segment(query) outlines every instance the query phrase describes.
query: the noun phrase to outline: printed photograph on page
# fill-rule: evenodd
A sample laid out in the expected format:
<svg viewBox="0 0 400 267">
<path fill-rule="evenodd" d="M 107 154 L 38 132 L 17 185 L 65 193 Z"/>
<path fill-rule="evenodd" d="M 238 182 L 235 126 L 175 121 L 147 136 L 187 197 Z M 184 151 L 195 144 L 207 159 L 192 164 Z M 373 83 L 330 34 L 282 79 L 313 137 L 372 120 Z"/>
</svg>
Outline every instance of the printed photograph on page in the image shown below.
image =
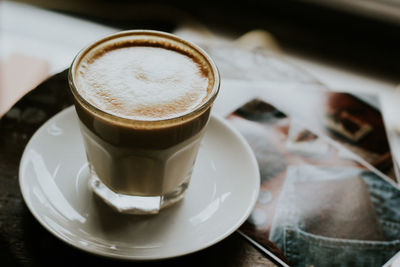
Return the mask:
<svg viewBox="0 0 400 267">
<path fill-rule="evenodd" d="M 361 162 L 355 161 L 347 146 L 334 146 L 322 138 L 302 126 L 302 122 L 295 121 L 269 103 L 259 99 L 254 99 L 238 109 L 228 117 L 228 121 L 243 134 L 255 153 L 259 165 L 261 178 L 260 192 L 257 203 L 250 217 L 240 230 L 265 248 L 270 240 L 278 246 L 291 266 L 331 266 L 336 264 L 342 266 L 380 266 L 390 259 L 400 248 L 400 191 L 375 171 Z M 342 124 L 342 128 L 324 121 L 321 113 L 321 125 L 326 128 L 326 132 L 345 143 L 355 145 L 369 134 L 382 134 L 373 132 L 376 121 L 370 121 L 370 115 L 364 121 L 370 125 L 367 133 L 353 131 L 352 138 L 347 132 L 339 134 L 341 130 L 348 129 L 347 119 L 362 127 L 362 116 L 356 116 L 353 110 L 343 108 L 338 120 Z M 326 113 L 335 118 L 333 108 L 327 108 Z M 338 96 L 328 92 L 327 100 Z M 351 96 L 343 95 L 345 99 Z"/>
</svg>

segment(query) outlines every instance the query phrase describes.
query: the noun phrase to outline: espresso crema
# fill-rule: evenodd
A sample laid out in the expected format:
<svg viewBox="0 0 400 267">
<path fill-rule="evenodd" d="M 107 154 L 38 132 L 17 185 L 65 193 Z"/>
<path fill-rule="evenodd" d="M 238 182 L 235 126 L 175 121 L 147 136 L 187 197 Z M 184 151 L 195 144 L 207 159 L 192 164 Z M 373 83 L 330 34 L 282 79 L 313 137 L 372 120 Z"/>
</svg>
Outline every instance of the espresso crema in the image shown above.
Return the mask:
<svg viewBox="0 0 400 267">
<path fill-rule="evenodd" d="M 182 50 L 149 44 L 122 43 L 104 47 L 91 56 L 84 58 L 78 67 L 75 78 L 78 91 L 89 103 L 106 112 L 116 116 L 135 120 L 152 121 L 179 117 L 195 109 L 207 99 L 210 81 L 207 71 L 194 57 Z"/>
</svg>

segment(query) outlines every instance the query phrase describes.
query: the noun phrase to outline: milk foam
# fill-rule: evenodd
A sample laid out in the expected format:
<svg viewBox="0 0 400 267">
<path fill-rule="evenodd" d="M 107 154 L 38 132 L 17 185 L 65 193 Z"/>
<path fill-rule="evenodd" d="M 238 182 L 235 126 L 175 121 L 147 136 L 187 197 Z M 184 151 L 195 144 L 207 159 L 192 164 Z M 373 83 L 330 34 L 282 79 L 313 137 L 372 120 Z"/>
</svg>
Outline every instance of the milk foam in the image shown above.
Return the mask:
<svg viewBox="0 0 400 267">
<path fill-rule="evenodd" d="M 207 96 L 208 79 L 202 72 L 201 66 L 184 54 L 163 48 L 140 46 L 133 46 L 114 49 L 103 54 L 97 58 L 86 61 L 82 61 L 78 68 L 76 79 L 78 90 L 85 99 L 97 107 L 109 113 L 122 117 L 140 120 L 154 120 L 172 118 L 186 113 L 202 103 Z"/>
</svg>

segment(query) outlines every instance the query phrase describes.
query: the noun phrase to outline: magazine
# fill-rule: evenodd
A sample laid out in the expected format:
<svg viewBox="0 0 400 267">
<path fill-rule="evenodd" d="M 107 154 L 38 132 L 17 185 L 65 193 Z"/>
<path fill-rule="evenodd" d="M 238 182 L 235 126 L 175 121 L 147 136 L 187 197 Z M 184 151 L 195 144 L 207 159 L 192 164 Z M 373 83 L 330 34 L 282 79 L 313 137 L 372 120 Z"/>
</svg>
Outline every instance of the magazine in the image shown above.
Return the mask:
<svg viewBox="0 0 400 267">
<path fill-rule="evenodd" d="M 228 44 L 202 44 L 203 48 L 215 59 L 223 78 L 219 95 L 214 105 L 214 112 L 224 116 L 247 140 L 254 152 L 259 165 L 261 180 L 259 197 L 251 215 L 238 231 L 244 237 L 267 254 L 279 265 L 297 266 L 381 266 L 390 260 L 400 249 L 400 193 L 397 174 L 387 136 L 378 96 L 333 92 L 317 79 L 297 66 L 290 64 L 282 57 L 260 47 L 247 51 Z M 271 250 L 271 244 L 277 244 L 277 251 Z"/>
<path fill-rule="evenodd" d="M 334 92 L 325 92 L 318 95 L 320 105 L 309 103 L 310 110 L 314 110 L 315 118 L 305 123 L 286 114 L 261 98 L 252 99 L 227 117 L 228 121 L 243 135 L 253 149 L 259 165 L 261 178 L 260 193 L 255 207 L 250 217 L 240 229 L 242 233 L 262 246 L 271 241 L 279 247 L 290 266 L 381 266 L 400 250 L 400 192 L 393 182 L 393 164 L 381 114 L 378 110 L 350 94 Z M 319 135 L 309 129 L 318 129 Z"/>
</svg>

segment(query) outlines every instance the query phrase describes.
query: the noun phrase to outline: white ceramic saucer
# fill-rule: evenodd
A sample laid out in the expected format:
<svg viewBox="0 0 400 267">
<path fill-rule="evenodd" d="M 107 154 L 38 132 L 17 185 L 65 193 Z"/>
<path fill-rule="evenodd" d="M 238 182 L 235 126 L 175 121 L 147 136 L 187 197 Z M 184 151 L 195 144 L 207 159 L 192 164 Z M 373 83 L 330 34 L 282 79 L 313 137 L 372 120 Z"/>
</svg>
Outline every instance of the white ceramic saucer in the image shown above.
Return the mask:
<svg viewBox="0 0 400 267">
<path fill-rule="evenodd" d="M 39 222 L 54 235 L 69 244 L 85 251 L 104 256 L 123 259 L 142 260 L 163 259 L 182 255 L 197 251 L 212 245 L 226 237 L 238 228 L 246 219 L 254 206 L 259 190 L 259 173 L 255 158 L 245 140 L 223 120 L 215 117 L 211 119 L 198 156 L 191 182 L 184 200 L 157 215 L 139 216 L 119 214 L 112 210 L 89 191 L 87 163 L 74 108 L 70 107 L 50 119 L 35 133 L 25 149 L 21 160 L 19 177 L 22 194 L 29 209 Z"/>
</svg>

